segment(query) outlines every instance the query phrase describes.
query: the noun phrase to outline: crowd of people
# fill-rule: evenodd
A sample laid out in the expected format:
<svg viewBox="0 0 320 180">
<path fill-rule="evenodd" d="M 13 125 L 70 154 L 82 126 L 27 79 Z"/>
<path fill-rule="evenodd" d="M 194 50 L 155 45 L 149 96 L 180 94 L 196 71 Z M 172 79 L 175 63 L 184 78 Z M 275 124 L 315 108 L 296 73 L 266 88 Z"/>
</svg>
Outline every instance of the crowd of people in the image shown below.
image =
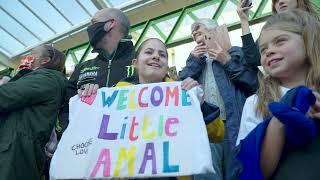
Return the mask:
<svg viewBox="0 0 320 180">
<path fill-rule="evenodd" d="M 204 99 L 201 103 L 202 114 L 206 124 L 215 174 L 194 175 L 190 178 L 195 180 L 210 179 L 241 179 L 245 180 L 274 179 L 320 179 L 320 174 L 317 165 L 320 160 L 320 137 L 318 131 L 320 124 L 320 22 L 319 16 L 309 0 L 272 0 L 272 8 L 273 14 L 264 25 L 256 42 L 250 32 L 249 19 L 249 11 L 253 6 L 241 0 L 237 8 L 242 30 L 242 47 L 231 46 L 228 50 L 217 43 L 215 47 L 208 47 L 205 40 L 205 34 L 218 27 L 217 21 L 210 19 L 198 19 L 191 25 L 191 37 L 196 44 L 186 61 L 186 65 L 179 74 L 177 81 L 182 81 L 182 88 L 188 90 L 201 85 L 204 91 Z M 31 50 L 27 60 L 23 61 L 14 77 L 0 80 L 0 179 L 40 179 L 49 178 L 48 171 L 49 162 L 61 134 L 55 131 L 56 121 L 62 127 L 61 133 L 68 127 L 69 117 L 69 99 L 76 95 L 80 97 L 94 95 L 100 87 L 124 86 L 175 81 L 168 76 L 168 54 L 166 44 L 157 38 L 150 38 L 141 43 L 136 52 L 129 35 L 130 21 L 122 11 L 112 8 L 100 9 L 93 17 L 87 29 L 90 45 L 98 55 L 95 59 L 89 60 L 77 65 L 69 80 L 65 76 L 64 71 L 65 57 L 63 53 L 50 45 L 42 45 Z M 127 78 L 126 66 L 133 64 L 135 74 Z M 179 177 L 171 177 L 167 179 L 179 179 Z M 257 66 L 262 66 L 262 72 Z"/>
</svg>

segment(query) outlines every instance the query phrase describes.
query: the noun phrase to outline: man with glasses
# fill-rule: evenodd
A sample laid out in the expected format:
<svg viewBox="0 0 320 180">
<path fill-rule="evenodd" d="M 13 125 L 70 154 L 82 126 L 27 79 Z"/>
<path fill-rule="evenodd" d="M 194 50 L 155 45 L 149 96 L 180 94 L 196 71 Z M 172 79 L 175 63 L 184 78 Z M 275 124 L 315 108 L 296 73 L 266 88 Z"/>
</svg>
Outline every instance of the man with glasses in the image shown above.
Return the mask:
<svg viewBox="0 0 320 180">
<path fill-rule="evenodd" d="M 68 124 L 68 118 L 69 108 L 68 103 L 70 98 L 77 94 L 81 97 L 85 96 L 89 96 L 96 93 L 97 89 L 100 87 L 110 87 L 112 86 L 127 75 L 128 66 L 131 66 L 131 61 L 134 57 L 134 47 L 132 42 L 128 36 L 130 25 L 128 18 L 122 11 L 112 8 L 106 8 L 98 11 L 93 17 L 90 24 L 87 29 L 90 44 L 95 52 L 99 54 L 95 59 L 89 60 L 77 65 L 68 82 L 65 103 L 59 116 L 60 123 L 64 131 Z"/>
</svg>

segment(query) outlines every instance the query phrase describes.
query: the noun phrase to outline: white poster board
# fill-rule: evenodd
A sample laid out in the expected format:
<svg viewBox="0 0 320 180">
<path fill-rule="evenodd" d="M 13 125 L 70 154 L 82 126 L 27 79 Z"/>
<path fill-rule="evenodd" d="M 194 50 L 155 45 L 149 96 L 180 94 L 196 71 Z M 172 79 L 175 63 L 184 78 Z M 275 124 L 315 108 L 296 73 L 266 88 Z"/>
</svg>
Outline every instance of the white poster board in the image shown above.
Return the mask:
<svg viewBox="0 0 320 180">
<path fill-rule="evenodd" d="M 195 174 L 210 173 L 214 172 L 207 134 L 195 88 L 187 92 L 181 88 L 181 82 L 172 82 L 137 85 L 133 86 L 109 88 L 101 88 L 95 96 L 81 100 L 77 95 L 70 99 L 70 106 L 69 125 L 63 135 L 51 162 L 50 173 L 51 179 L 86 179 L 122 177 L 150 177 L 181 176 Z"/>
</svg>

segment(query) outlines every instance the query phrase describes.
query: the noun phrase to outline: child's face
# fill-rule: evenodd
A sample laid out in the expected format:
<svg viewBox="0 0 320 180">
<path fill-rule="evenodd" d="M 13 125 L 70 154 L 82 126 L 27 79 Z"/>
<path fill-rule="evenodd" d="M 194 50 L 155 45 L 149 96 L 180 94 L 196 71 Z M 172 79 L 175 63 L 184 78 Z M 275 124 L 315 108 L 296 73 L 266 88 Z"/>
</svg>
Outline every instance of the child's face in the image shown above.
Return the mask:
<svg viewBox="0 0 320 180">
<path fill-rule="evenodd" d="M 274 5 L 277 12 L 278 13 L 285 12 L 285 11 L 297 8 L 298 4 L 297 5 L 297 0 L 277 0 Z"/>
<path fill-rule="evenodd" d="M 306 72 L 306 51 L 303 38 L 300 35 L 286 31 L 278 30 L 269 30 L 267 29 L 262 31 L 259 40 L 259 46 L 261 54 L 261 63 L 266 73 L 275 78 L 289 78 L 294 77 L 299 74 L 304 75 Z"/>
<path fill-rule="evenodd" d="M 133 62 L 133 63 L 135 67 L 138 71 L 139 77 L 143 77 L 144 79 L 148 79 L 152 81 L 156 80 L 160 81 L 164 78 L 167 73 L 168 69 L 168 57 L 167 53 L 166 48 L 163 43 L 158 40 L 154 39 L 151 39 L 146 42 L 143 46 L 137 58 Z"/>
</svg>

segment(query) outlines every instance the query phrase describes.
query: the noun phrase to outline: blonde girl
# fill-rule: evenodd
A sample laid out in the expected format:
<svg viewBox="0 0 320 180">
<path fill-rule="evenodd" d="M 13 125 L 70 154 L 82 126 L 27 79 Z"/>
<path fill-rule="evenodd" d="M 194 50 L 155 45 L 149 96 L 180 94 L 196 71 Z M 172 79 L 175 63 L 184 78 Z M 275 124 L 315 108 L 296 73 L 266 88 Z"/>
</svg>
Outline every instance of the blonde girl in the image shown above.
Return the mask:
<svg viewBox="0 0 320 180">
<path fill-rule="evenodd" d="M 282 97 L 291 89 L 302 85 L 312 89 L 311 95 L 316 101 L 309 104 L 310 108 L 308 113 L 302 116 L 309 118 L 313 130 L 317 130 L 320 117 L 320 97 L 318 93 L 320 90 L 320 24 L 316 17 L 311 15 L 305 11 L 299 10 L 293 10 L 287 12 L 281 13 L 274 16 L 269 19 L 263 28 L 258 41 L 261 57 L 261 63 L 267 75 L 260 79 L 260 86 L 257 94 L 248 98 L 244 106 L 237 143 L 241 147 L 238 156 L 244 165 L 249 162 L 253 164 L 257 162 L 258 168 L 254 170 L 247 166 L 242 173 L 242 179 L 251 170 L 251 174 L 255 174 L 254 179 L 302 179 L 313 179 L 320 176 L 319 170 L 314 169 L 320 160 L 320 138 L 317 134 L 311 144 L 303 143 L 303 147 L 299 149 L 292 148 L 285 149 L 289 136 L 299 138 L 310 131 L 300 132 L 289 132 L 290 120 L 288 125 L 272 115 L 268 109 L 268 103 L 271 110 L 269 102 L 279 102 L 284 103 Z M 243 159 L 245 153 L 252 155 L 247 158 L 253 160 L 245 162 Z M 301 113 L 299 108 L 294 110 L 289 109 L 288 112 L 295 111 Z M 250 153 L 249 148 L 254 149 Z M 308 165 L 308 168 L 300 168 Z M 262 120 L 271 117 L 266 121 Z"/>
</svg>

